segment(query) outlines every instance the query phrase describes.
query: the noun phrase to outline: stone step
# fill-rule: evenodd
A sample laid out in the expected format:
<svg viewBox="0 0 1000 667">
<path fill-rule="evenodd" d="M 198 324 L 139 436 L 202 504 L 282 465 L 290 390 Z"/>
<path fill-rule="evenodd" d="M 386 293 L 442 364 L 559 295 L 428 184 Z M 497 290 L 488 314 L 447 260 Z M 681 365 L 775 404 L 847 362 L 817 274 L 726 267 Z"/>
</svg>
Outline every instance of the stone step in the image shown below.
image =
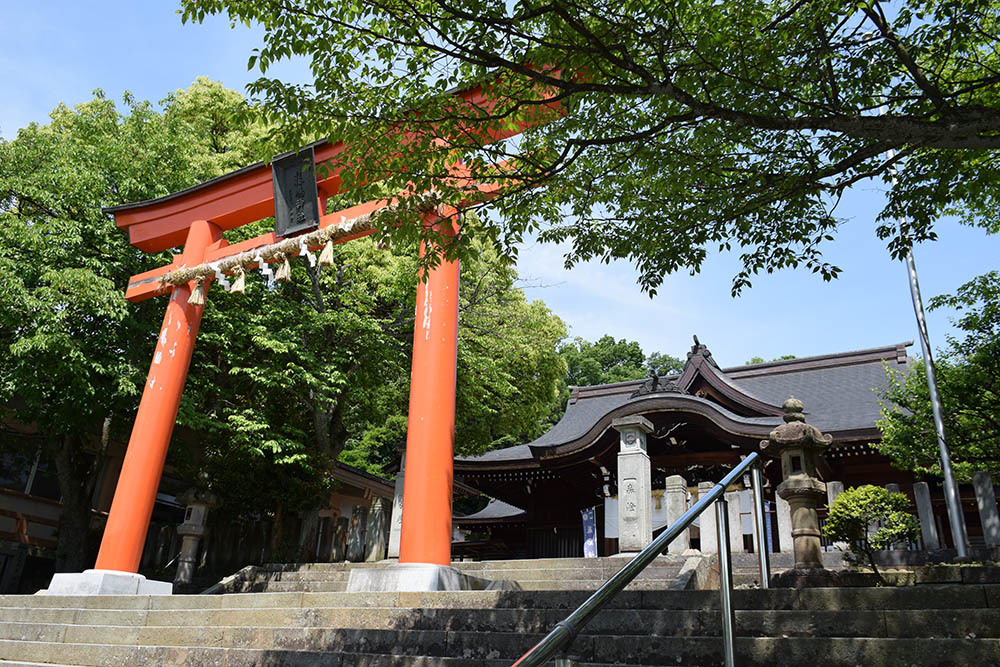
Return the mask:
<svg viewBox="0 0 1000 667">
<path fill-rule="evenodd" d="M 340 581 L 325 581 L 321 580 L 307 581 L 296 580 L 286 581 L 274 581 L 252 584 L 244 589 L 247 592 L 341 592 L 347 590 L 347 579 Z"/>
<path fill-rule="evenodd" d="M 347 581 L 350 575 L 348 570 L 331 571 L 313 570 L 306 570 L 304 571 L 262 572 L 257 572 L 250 581 L 259 582 L 300 581 Z"/>
<path fill-rule="evenodd" d="M 120 667 L 140 665 L 160 666 L 223 667 L 318 667 L 434 667 L 510 667 L 510 659 L 457 658 L 444 656 L 425 656 L 367 653 L 317 652 L 282 649 L 213 648 L 178 646 L 158 646 L 82 645 L 29 642 L 12 643 L 0 640 L 0 665 L 51 666 L 55 665 L 79 667 Z M 58 662 L 58 656 L 71 656 L 75 662 Z M 22 660 L 14 655 L 30 655 Z"/>
<path fill-rule="evenodd" d="M 274 581 L 264 584 L 251 584 L 243 590 L 248 593 L 263 592 L 337 592 L 347 591 L 347 581 Z M 595 591 L 607 582 L 603 579 L 579 579 L 571 580 L 551 579 L 535 580 L 529 579 L 517 581 L 522 590 L 541 591 L 568 590 Z M 627 586 L 625 590 L 667 590 L 675 583 L 676 579 L 637 578 Z"/>
<path fill-rule="evenodd" d="M 601 558 L 557 558 L 472 561 L 454 561 L 451 566 L 466 572 L 487 569 L 607 569 L 614 573 L 630 561 L 627 557 L 603 557 Z M 334 563 L 270 563 L 257 567 L 257 571 L 282 572 L 301 572 L 346 571 L 353 568 L 390 567 L 397 562 L 385 560 L 373 563 L 338 562 Z M 688 557 L 675 555 L 660 555 L 649 567 L 663 566 L 681 567 Z"/>
<path fill-rule="evenodd" d="M 186 609 L 361 607 L 448 608 L 544 608 L 572 610 L 593 594 L 588 591 L 556 590 L 552 591 L 465 591 L 406 593 L 387 592 L 381 593 L 305 592 L 210 595 L 138 596 L 84 596 L 12 595 L 0 596 L 0 610 L 13 611 L 50 608 L 141 610 Z M 1000 584 L 883 588 L 754 589 L 732 591 L 736 609 L 937 609 L 1000 608 Z M 640 608 L 674 610 L 719 609 L 719 592 L 711 590 L 676 591 L 645 590 L 621 592 L 609 602 L 608 609 L 631 609 Z"/>
<path fill-rule="evenodd" d="M 526 590 L 575 590 L 594 591 L 602 585 L 625 564 L 625 559 L 547 559 L 540 564 L 533 561 L 512 561 L 477 563 L 461 563 L 459 568 L 471 575 L 495 581 L 513 581 Z M 384 567 L 380 564 L 337 564 L 276 565 L 258 569 L 229 589 L 241 592 L 331 592 L 346 591 L 351 568 Z M 633 590 L 671 589 L 676 584 L 683 558 L 663 558 L 641 573 L 629 587 Z M 532 567 L 524 566 L 530 562 Z"/>
<path fill-rule="evenodd" d="M 750 638 L 737 637 L 734 643 L 735 662 L 742 667 L 843 667 L 847 666 L 968 667 L 1000 667 L 1000 642 L 995 640 L 945 639 L 819 638 L 807 637 L 772 637 Z M 717 667 L 722 660 L 720 639 L 651 637 L 647 641 L 632 643 L 625 647 L 611 637 L 592 637 L 587 659 L 602 664 L 681 665 L 687 667 Z M 580 652 L 574 643 L 574 652 Z"/>
<path fill-rule="evenodd" d="M 22 620 L 0 622 L 0 639 L 54 642 L 149 645 L 154 644 L 264 648 L 277 645 L 312 650 L 325 649 L 335 633 L 365 630 L 389 632 L 485 632 L 531 634 L 546 633 L 566 616 L 561 610 L 441 610 L 429 615 L 420 610 L 367 608 L 351 608 L 308 610 L 216 610 L 212 615 L 182 610 L 149 613 L 139 622 L 122 625 L 96 623 L 132 619 L 124 617 L 83 618 L 71 622 L 43 621 L 28 617 Z M 1000 638 L 1000 610 L 990 609 L 971 614 L 964 610 L 898 611 L 861 610 L 843 611 L 736 611 L 736 634 L 740 636 L 917 638 L 921 637 Z M 581 632 L 585 635 L 643 636 L 649 634 L 680 637 L 721 636 L 721 614 L 717 611 L 688 611 L 620 610 L 598 614 Z"/>
<path fill-rule="evenodd" d="M 481 634 L 441 633 L 432 654 L 416 655 L 413 645 L 380 647 L 378 641 L 369 641 L 367 650 L 306 651 L 277 647 L 267 649 L 104 645 L 0 640 L 0 659 L 48 664 L 97 665 L 112 667 L 120 665 L 217 665 L 231 667 L 331 665 L 478 665 L 483 666 L 508 665 L 528 648 L 537 637 L 523 636 L 501 643 Z M 993 640 L 951 639 L 883 639 L 859 638 L 768 637 L 735 639 L 736 662 L 743 667 L 771 666 L 796 667 L 843 667 L 847 665 L 899 665 L 935 667 L 997 667 L 1000 663 L 1000 642 Z M 643 642 L 612 636 L 582 636 L 575 641 L 571 653 L 596 664 L 715 666 L 721 662 L 721 642 L 716 638 L 677 638 L 651 637 Z"/>
<path fill-rule="evenodd" d="M 608 578 L 618 571 L 607 568 L 510 568 L 491 567 L 472 569 L 458 568 L 470 574 L 490 579 L 503 579 L 519 581 L 528 580 L 574 578 L 589 579 L 603 579 L 605 571 Z M 350 570 L 322 570 L 310 569 L 299 571 L 258 571 L 250 581 L 259 582 L 298 581 L 347 581 L 350 575 Z M 680 571 L 680 565 L 659 565 L 648 568 L 639 574 L 639 578 L 674 578 Z"/>
</svg>

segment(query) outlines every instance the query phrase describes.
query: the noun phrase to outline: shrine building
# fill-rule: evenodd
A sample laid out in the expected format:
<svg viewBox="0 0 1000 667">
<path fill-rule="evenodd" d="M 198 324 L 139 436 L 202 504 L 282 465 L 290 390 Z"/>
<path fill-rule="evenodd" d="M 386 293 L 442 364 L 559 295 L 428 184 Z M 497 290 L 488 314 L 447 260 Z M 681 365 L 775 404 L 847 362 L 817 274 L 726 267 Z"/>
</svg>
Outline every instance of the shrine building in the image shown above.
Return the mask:
<svg viewBox="0 0 1000 667">
<path fill-rule="evenodd" d="M 846 487 L 867 484 L 888 485 L 914 497 L 914 476 L 897 469 L 870 445 L 879 440 L 880 396 L 887 383 L 887 372 L 908 372 L 913 362 L 905 350 L 912 342 L 856 351 L 725 368 L 720 368 L 706 346 L 695 340 L 681 374 L 611 384 L 573 388 L 563 417 L 550 430 L 532 442 L 455 460 L 455 478 L 494 499 L 481 512 L 454 519 L 467 542 L 454 544 L 455 555 L 479 557 L 564 557 L 584 555 L 581 511 L 595 507 L 599 556 L 619 553 L 619 524 L 630 519 L 617 502 L 624 479 L 649 497 L 653 535 L 670 524 L 697 498 L 700 489 L 710 488 L 782 422 L 782 403 L 792 395 L 803 402 L 807 421 L 833 437 L 833 445 L 820 460 L 819 471 L 831 499 Z M 778 461 L 770 461 L 765 469 L 770 551 L 789 551 L 791 538 L 787 503 L 773 494 L 781 478 Z M 736 551 L 756 551 L 751 528 L 749 480 L 730 488 L 731 524 L 738 519 L 732 538 Z M 622 473 L 619 467 L 637 427 L 644 433 L 648 483 L 636 472 Z M 676 547 L 714 551 L 714 526 L 707 526 L 705 536 L 694 526 Z M 930 487 L 931 502 L 941 541 L 950 537 L 941 490 Z M 970 488 L 962 502 L 966 513 L 975 517 L 975 500 Z"/>
</svg>

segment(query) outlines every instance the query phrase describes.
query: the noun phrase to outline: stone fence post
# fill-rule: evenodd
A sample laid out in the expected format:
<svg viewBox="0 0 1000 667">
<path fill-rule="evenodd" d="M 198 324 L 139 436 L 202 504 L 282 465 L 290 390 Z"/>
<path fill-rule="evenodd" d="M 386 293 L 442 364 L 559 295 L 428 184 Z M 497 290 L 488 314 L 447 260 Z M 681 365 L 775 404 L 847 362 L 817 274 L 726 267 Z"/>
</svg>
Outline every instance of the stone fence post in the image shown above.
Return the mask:
<svg viewBox="0 0 1000 667">
<path fill-rule="evenodd" d="M 991 474 L 986 471 L 980 471 L 973 474 L 973 481 L 978 509 L 983 529 L 984 540 L 987 547 L 1000 546 L 1000 517 L 994 488 L 992 482 Z"/>
</svg>

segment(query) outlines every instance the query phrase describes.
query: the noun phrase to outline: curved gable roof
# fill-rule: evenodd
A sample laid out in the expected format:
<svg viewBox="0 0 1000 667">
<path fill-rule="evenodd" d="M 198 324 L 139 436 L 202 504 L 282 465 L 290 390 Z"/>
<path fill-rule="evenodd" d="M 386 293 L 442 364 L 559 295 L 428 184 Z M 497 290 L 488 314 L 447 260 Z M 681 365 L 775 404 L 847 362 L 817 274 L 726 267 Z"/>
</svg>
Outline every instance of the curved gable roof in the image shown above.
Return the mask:
<svg viewBox="0 0 1000 667">
<path fill-rule="evenodd" d="M 911 341 L 890 346 L 776 362 L 719 369 L 704 346 L 695 345 L 682 374 L 661 378 L 666 384 L 676 383 L 682 390 L 690 387 L 699 378 L 756 416 L 741 416 L 711 400 L 666 389 L 657 393 L 641 393 L 645 380 L 584 387 L 574 387 L 564 415 L 550 430 L 532 442 L 474 457 L 460 457 L 458 461 L 482 464 L 536 460 L 563 447 L 576 448 L 584 437 L 596 438 L 604 431 L 599 425 L 615 416 L 665 410 L 686 411 L 701 414 L 724 429 L 739 428 L 748 435 L 765 432 L 780 423 L 781 403 L 792 395 L 803 401 L 810 423 L 840 440 L 855 437 L 877 437 L 875 422 L 880 415 L 878 390 L 886 386 L 886 366 L 908 370 L 911 361 L 905 352 Z"/>
</svg>

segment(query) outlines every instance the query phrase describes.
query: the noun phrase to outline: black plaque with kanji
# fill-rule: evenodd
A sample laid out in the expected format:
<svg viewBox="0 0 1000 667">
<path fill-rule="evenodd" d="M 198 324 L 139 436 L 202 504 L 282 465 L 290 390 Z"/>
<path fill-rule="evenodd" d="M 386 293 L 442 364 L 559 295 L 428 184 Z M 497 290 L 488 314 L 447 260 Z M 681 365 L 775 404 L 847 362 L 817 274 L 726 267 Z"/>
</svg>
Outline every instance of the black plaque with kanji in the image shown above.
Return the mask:
<svg viewBox="0 0 1000 667">
<path fill-rule="evenodd" d="M 310 148 L 276 157 L 272 161 L 276 230 L 276 235 L 281 238 L 317 228 L 319 224 L 319 210 L 318 193 L 315 175 L 315 164 L 314 149 Z"/>
</svg>

